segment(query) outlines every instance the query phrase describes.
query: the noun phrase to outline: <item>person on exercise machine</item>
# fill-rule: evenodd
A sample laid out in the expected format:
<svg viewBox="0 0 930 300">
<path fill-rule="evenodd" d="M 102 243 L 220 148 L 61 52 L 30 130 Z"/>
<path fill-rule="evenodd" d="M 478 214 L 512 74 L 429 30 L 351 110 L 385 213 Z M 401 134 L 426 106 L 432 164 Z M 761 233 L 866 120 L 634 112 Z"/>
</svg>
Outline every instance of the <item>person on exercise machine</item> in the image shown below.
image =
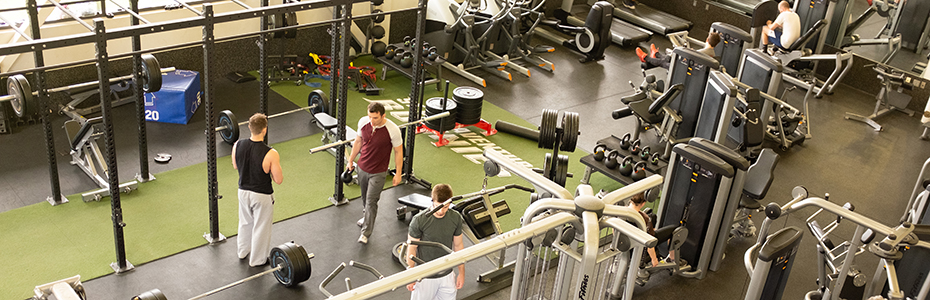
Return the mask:
<svg viewBox="0 0 930 300">
<path fill-rule="evenodd" d="M 641 62 L 646 63 L 646 69 L 657 67 L 668 69 L 671 60 L 671 56 L 665 54 L 665 53 L 658 51 L 654 44 L 650 44 L 650 53 L 647 55 L 644 50 L 638 47 L 636 49 L 636 55 L 640 58 Z M 705 40 L 705 44 L 704 48 L 696 50 L 711 57 L 715 57 L 715 48 L 721 40 L 720 34 L 716 32 L 710 32 Z"/>
<path fill-rule="evenodd" d="M 249 119 L 250 139 L 237 141 L 232 147 L 232 164 L 239 174 L 239 187 L 238 191 L 239 205 L 239 222 L 237 242 L 237 254 L 240 259 L 244 259 L 251 254 L 249 265 L 253 267 L 265 265 L 271 250 L 271 233 L 273 217 L 273 207 L 274 201 L 272 181 L 279 185 L 284 181 L 278 152 L 264 143 L 264 139 L 267 132 L 267 118 L 264 114 L 256 113 Z"/>
<path fill-rule="evenodd" d="M 801 26 L 799 16 L 791 10 L 789 3 L 786 1 L 780 1 L 778 8 L 780 13 L 774 22 L 767 20 L 767 26 L 762 26 L 763 30 L 762 35 L 769 37 L 762 39 L 763 48 L 768 52 L 768 44 L 773 44 L 783 48 L 788 47 L 800 37 Z"/>
<path fill-rule="evenodd" d="M 444 202 L 453 196 L 451 188 L 448 184 L 437 184 L 432 191 L 432 208 L 421 212 L 412 218 L 408 231 L 408 250 L 406 260 L 408 266 L 412 268 L 416 264 L 411 257 L 415 256 L 427 262 L 443 256 L 447 254 L 445 250 L 434 247 L 425 246 L 421 248 L 410 242 L 422 240 L 441 243 L 454 251 L 464 250 L 463 237 L 463 218 L 459 212 L 449 209 L 449 205 L 443 205 Z M 459 264 L 457 277 L 451 269 L 441 271 L 433 276 L 425 278 L 407 285 L 407 289 L 411 291 L 411 300 L 446 299 L 456 299 L 457 290 L 462 288 L 464 284 L 464 264 Z M 442 205 L 440 209 L 431 214 L 429 212 Z"/>
<path fill-rule="evenodd" d="M 637 4 L 637 0 L 621 0 L 622 5 L 628 8 L 629 9 L 635 9 Z"/>
<path fill-rule="evenodd" d="M 655 230 L 651 218 L 645 213 L 642 210 L 646 203 L 645 197 L 644 193 L 640 193 L 631 197 L 628 207 L 632 208 L 638 212 L 645 222 L 647 228 L 647 232 L 651 235 L 655 236 Z M 659 263 L 654 247 L 646 249 L 650 260 L 653 267 L 657 266 Z"/>
</svg>

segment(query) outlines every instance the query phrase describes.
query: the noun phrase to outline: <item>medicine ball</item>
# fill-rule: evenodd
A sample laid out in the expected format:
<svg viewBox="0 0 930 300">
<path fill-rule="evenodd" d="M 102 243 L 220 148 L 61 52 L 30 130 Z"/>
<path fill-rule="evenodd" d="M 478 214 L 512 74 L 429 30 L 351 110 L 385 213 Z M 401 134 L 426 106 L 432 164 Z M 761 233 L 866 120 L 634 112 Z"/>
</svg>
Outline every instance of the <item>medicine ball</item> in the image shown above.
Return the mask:
<svg viewBox="0 0 930 300">
<path fill-rule="evenodd" d="M 374 39 L 380 39 L 384 37 L 386 32 L 384 27 L 383 27 L 379 25 L 376 25 L 372 27 L 370 31 L 371 35 Z"/>
<path fill-rule="evenodd" d="M 383 56 L 386 54 L 387 50 L 387 46 L 384 42 L 380 41 L 377 41 L 372 44 L 371 48 L 371 52 L 374 56 L 378 57 Z"/>
</svg>

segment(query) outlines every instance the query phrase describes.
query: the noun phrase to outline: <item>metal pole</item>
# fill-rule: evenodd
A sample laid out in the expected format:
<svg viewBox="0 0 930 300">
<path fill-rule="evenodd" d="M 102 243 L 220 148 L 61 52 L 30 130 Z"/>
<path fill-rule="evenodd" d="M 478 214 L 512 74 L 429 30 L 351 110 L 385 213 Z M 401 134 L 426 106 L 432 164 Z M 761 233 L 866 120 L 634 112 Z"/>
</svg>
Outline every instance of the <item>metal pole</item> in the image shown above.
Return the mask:
<svg viewBox="0 0 930 300">
<path fill-rule="evenodd" d="M 140 172 L 137 176 L 138 182 L 146 182 L 154 179 L 150 174 L 148 161 L 147 144 L 147 138 L 145 114 L 145 95 L 142 88 L 142 61 L 141 54 L 133 54 L 133 79 L 135 83 L 133 87 L 136 105 L 136 112 L 138 135 Z M 130 20 L 131 26 L 139 25 L 142 20 L 136 13 L 138 12 L 138 0 L 130 0 L 130 11 L 133 16 Z M 134 35 L 132 38 L 132 47 L 133 51 L 141 51 L 141 35 Z"/>
<path fill-rule="evenodd" d="M 210 72 L 212 65 L 212 59 L 214 44 L 214 14 L 212 4 L 208 3 L 203 5 L 204 10 L 203 17 L 205 21 L 203 27 L 203 83 L 203 99 L 205 111 L 206 122 L 207 149 L 208 193 L 210 232 L 203 236 L 211 245 L 225 240 L 225 236 L 219 233 L 218 201 L 219 197 L 218 192 L 216 141 L 216 134 L 214 134 L 215 122 L 213 107 L 213 87 Z"/>
<path fill-rule="evenodd" d="M 426 14 L 425 15 L 426 0 L 418 0 L 416 35 L 415 33 L 416 43 L 413 47 L 413 65 L 412 72 L 413 76 L 411 85 L 408 121 L 416 120 L 420 118 L 420 107 L 417 105 L 421 96 L 421 89 L 423 78 L 422 51 L 422 34 L 425 22 Z M 397 173 L 403 173 L 404 180 L 409 181 L 413 176 L 413 159 L 416 130 L 416 126 L 411 126 L 406 129 L 406 139 L 404 147 L 404 161 L 403 166 L 397 166 Z M 401 175 L 397 174 L 395 176 Z"/>
<path fill-rule="evenodd" d="M 111 265 L 115 272 L 119 273 L 131 270 L 133 268 L 126 259 L 125 246 L 123 234 L 124 223 L 121 210 L 120 193 L 115 141 L 115 136 L 111 102 L 109 98 L 110 91 L 109 76 L 109 59 L 107 53 L 107 42 L 104 21 L 98 18 L 94 20 L 94 31 L 96 35 L 96 52 L 100 99 L 104 130 L 105 152 L 105 162 L 107 166 L 106 176 L 111 200 L 111 217 L 113 225 L 117 261 Z"/>
<path fill-rule="evenodd" d="M 268 75 L 266 60 L 267 56 L 266 46 L 267 48 L 268 40 L 271 35 L 267 33 L 260 33 L 258 42 L 259 50 L 259 83 L 260 81 L 259 90 L 259 112 L 267 115 L 268 105 L 269 73 Z M 268 30 L 268 16 L 264 16 L 260 18 L 260 27 L 261 31 Z M 269 5 L 269 0 L 261 0 L 261 6 L 265 7 Z M 268 143 L 268 132 L 263 139 L 266 144 Z"/>
<path fill-rule="evenodd" d="M 47 154 L 47 158 L 49 165 L 49 177 L 51 189 L 51 196 L 47 197 L 47 200 L 52 206 L 69 202 L 61 193 L 57 163 L 57 154 L 55 150 L 54 135 L 49 113 L 49 97 L 46 91 L 45 72 L 36 70 L 35 75 L 34 89 L 39 92 L 37 96 L 39 102 L 43 106 L 39 109 L 45 135 Z M 38 17 L 38 9 L 36 0 L 27 0 L 27 9 L 30 16 L 30 26 L 32 30 L 32 37 L 35 39 L 41 39 L 40 27 Z M 44 55 L 42 49 L 37 48 L 34 52 L 35 67 L 40 67 L 44 66 Z"/>
<path fill-rule="evenodd" d="M 343 34 L 341 21 L 336 21 L 342 17 L 342 5 L 335 5 L 333 8 L 333 22 L 329 32 L 332 36 L 331 43 L 331 52 L 332 54 L 330 62 L 331 69 L 338 63 L 340 67 L 338 76 L 332 76 L 330 91 L 332 102 L 330 107 L 337 107 L 336 119 L 337 117 L 337 138 L 340 140 L 346 140 L 347 106 L 346 99 L 339 93 L 340 89 L 337 85 L 344 82 L 346 73 L 342 71 L 343 50 L 345 47 L 345 42 L 342 38 Z M 336 148 L 336 159 L 334 177 L 334 192 L 330 200 L 335 205 L 347 204 L 343 191 L 343 183 L 340 177 L 341 172 L 345 169 L 346 158 L 345 155 L 346 147 L 343 145 Z"/>
</svg>

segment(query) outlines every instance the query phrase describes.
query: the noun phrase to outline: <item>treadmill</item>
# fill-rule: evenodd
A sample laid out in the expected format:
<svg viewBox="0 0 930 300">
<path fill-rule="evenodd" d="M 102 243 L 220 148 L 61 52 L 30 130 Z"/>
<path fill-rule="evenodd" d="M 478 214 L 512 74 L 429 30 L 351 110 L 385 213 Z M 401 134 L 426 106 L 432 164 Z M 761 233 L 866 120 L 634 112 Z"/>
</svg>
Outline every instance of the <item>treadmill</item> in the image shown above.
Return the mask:
<svg viewBox="0 0 930 300">
<path fill-rule="evenodd" d="M 622 5 L 615 5 L 614 12 L 615 17 L 646 29 L 655 33 L 665 35 L 676 32 L 689 30 L 693 25 L 691 22 L 677 17 L 673 15 L 657 10 L 638 2 L 635 9 L 630 9 Z"/>
<path fill-rule="evenodd" d="M 621 20 L 614 18 L 610 28 L 612 42 L 622 47 L 626 47 L 636 45 L 651 38 L 652 32 L 643 29 Z M 572 9 L 572 0 L 563 0 L 563 4 L 561 8 L 555 10 L 554 17 L 567 24 L 574 26 L 584 26 L 585 20 L 579 18 L 570 13 Z M 581 15 L 586 15 L 591 6 L 585 5 L 584 11 Z"/>
</svg>

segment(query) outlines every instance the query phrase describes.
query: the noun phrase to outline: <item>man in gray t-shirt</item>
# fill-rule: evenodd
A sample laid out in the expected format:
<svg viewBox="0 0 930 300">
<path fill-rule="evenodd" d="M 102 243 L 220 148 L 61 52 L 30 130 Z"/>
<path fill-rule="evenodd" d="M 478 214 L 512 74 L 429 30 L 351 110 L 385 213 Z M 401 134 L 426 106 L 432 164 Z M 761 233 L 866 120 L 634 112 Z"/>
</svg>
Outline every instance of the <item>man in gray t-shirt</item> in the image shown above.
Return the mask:
<svg viewBox="0 0 930 300">
<path fill-rule="evenodd" d="M 464 249 L 462 234 L 463 219 L 460 213 L 454 210 L 449 210 L 449 205 L 445 205 L 433 214 L 429 214 L 432 209 L 442 205 L 447 200 L 452 197 L 452 191 L 450 186 L 446 184 L 437 184 L 432 191 L 432 208 L 424 211 L 413 217 L 410 223 L 408 233 L 408 251 L 406 260 L 409 267 L 414 267 L 415 263 L 412 259 L 413 255 L 427 262 L 448 254 L 445 250 L 435 247 L 420 247 L 410 244 L 410 241 L 428 241 L 440 243 L 456 252 Z M 412 291 L 411 300 L 426 299 L 455 299 L 457 291 L 464 285 L 464 264 L 458 266 L 458 272 L 457 277 L 452 269 L 444 270 L 434 275 L 412 283 L 408 284 L 407 289 Z"/>
</svg>

